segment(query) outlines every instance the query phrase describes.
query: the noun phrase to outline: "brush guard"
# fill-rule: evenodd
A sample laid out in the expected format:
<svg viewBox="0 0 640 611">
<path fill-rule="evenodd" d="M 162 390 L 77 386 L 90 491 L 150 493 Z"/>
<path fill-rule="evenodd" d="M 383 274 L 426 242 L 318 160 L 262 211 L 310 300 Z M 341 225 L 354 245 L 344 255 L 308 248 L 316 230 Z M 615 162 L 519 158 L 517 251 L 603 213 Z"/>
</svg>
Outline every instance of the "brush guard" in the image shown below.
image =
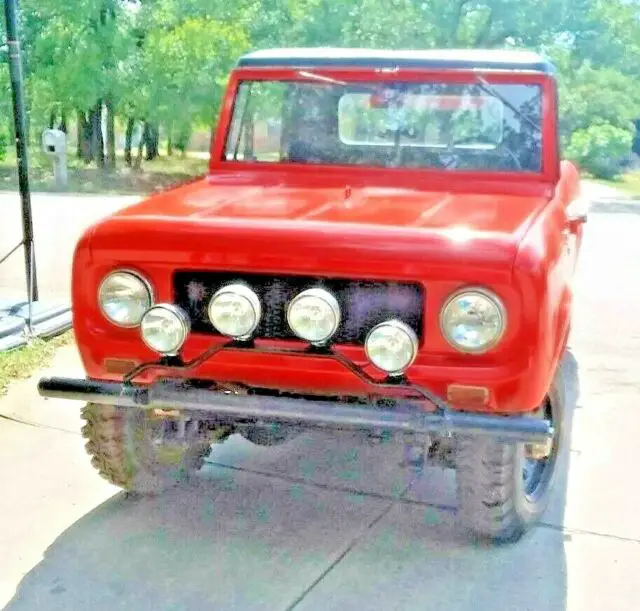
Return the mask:
<svg viewBox="0 0 640 611">
<path fill-rule="evenodd" d="M 176 410 L 190 412 L 196 417 L 255 423 L 277 423 L 310 427 L 363 430 L 447 436 L 456 434 L 489 436 L 505 441 L 534 443 L 545 441 L 553 436 L 554 430 L 550 421 L 530 416 L 508 416 L 468 413 L 455 410 L 426 389 L 402 380 L 379 382 L 339 353 L 331 351 L 319 352 L 315 349 L 301 350 L 273 350 L 232 343 L 214 346 L 192 361 L 184 362 L 178 357 L 142 364 L 125 376 L 123 382 L 114 382 L 56 377 L 40 379 L 38 387 L 41 396 L 118 406 L 122 408 Z M 271 396 L 255 394 L 236 394 L 209 388 L 198 388 L 199 381 L 191 381 L 183 374 L 227 348 L 246 349 L 327 358 L 337 361 L 376 389 L 394 389 L 406 397 L 393 398 L 392 407 L 373 404 L 369 406 L 353 405 L 336 400 L 321 400 L 284 396 Z M 152 369 L 175 370 L 183 379 L 161 379 L 148 385 L 137 384 L 131 381 L 143 372 Z M 414 397 L 407 398 L 407 392 Z"/>
</svg>

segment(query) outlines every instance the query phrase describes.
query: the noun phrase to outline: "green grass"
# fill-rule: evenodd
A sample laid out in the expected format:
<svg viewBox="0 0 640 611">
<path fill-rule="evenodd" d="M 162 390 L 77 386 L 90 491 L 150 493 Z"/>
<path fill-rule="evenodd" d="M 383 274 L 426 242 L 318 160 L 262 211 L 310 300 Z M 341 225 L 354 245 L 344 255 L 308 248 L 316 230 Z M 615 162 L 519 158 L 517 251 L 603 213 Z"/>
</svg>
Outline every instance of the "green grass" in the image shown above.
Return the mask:
<svg viewBox="0 0 640 611">
<path fill-rule="evenodd" d="M 57 348 L 72 343 L 73 339 L 73 331 L 69 331 L 49 340 L 35 339 L 25 346 L 11 351 L 0 353 L 0 395 L 5 394 L 12 380 L 28 378 L 39 369 L 48 365 L 53 357 Z"/>
<path fill-rule="evenodd" d="M 606 180 L 598 179 L 592 181 L 599 184 L 617 189 L 629 196 L 640 198 L 640 171 L 631 171 L 614 180 Z"/>
<path fill-rule="evenodd" d="M 29 156 L 29 169 L 30 187 L 33 192 L 54 192 L 116 194 L 146 194 L 181 183 L 206 173 L 208 161 L 199 157 L 189 156 L 184 157 L 178 153 L 170 157 L 162 156 L 152 161 L 143 161 L 139 170 L 126 167 L 122 156 L 118 157 L 115 170 L 111 171 L 96 168 L 95 164 L 86 165 L 72 154 L 68 159 L 68 186 L 63 189 L 58 189 L 55 184 L 51 160 L 38 150 L 31 150 Z M 17 190 L 18 185 L 15 154 L 11 152 L 0 163 L 0 190 Z"/>
</svg>

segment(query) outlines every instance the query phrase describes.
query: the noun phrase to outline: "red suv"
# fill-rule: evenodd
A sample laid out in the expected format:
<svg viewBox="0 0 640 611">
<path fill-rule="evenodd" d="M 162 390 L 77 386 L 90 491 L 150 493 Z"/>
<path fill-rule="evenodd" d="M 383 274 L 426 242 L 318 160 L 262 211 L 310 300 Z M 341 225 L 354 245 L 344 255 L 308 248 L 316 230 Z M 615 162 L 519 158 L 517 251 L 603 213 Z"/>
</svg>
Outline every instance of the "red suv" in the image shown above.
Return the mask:
<svg viewBox="0 0 640 611">
<path fill-rule="evenodd" d="M 113 483 L 139 492 L 158 492 L 200 466 L 212 443 L 238 432 L 257 444 L 281 443 L 305 427 L 348 428 L 408 435 L 457 471 L 461 521 L 477 534 L 497 540 L 516 540 L 544 511 L 563 438 L 563 383 L 558 368 L 569 335 L 572 298 L 571 281 L 587 216 L 576 167 L 559 159 L 556 84 L 553 65 L 534 53 L 498 51 L 385 51 L 342 49 L 288 49 L 257 52 L 242 57 L 231 74 L 205 178 L 154 195 L 89 228 L 77 246 L 73 270 L 74 328 L 87 379 L 42 379 L 39 386 L 42 395 L 85 400 L 87 450 L 100 473 Z"/>
</svg>

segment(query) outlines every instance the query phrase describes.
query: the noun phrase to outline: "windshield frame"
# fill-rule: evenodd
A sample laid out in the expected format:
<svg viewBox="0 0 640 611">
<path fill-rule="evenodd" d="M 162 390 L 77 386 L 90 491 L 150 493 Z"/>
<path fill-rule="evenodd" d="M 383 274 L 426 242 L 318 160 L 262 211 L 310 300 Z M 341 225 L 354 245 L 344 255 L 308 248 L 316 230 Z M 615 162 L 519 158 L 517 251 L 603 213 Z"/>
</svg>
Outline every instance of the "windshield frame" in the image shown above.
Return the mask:
<svg viewBox="0 0 640 611">
<path fill-rule="evenodd" d="M 557 127 L 558 123 L 557 92 L 555 78 L 551 75 L 537 72 L 521 71 L 463 70 L 442 70 L 367 68 L 284 68 L 275 66 L 256 68 L 236 68 L 231 74 L 220 114 L 219 125 L 212 139 L 210 172 L 215 173 L 223 171 L 280 172 L 327 172 L 364 174 L 383 173 L 401 174 L 411 181 L 411 176 L 422 176 L 445 177 L 451 180 L 470 178 L 489 180 L 556 182 L 560 174 Z M 378 82 L 383 83 L 436 81 L 449 84 L 465 84 L 477 82 L 480 75 L 489 85 L 512 84 L 531 84 L 541 86 L 541 171 L 510 172 L 486 170 L 445 170 L 438 168 L 394 168 L 364 165 L 273 163 L 226 160 L 225 153 L 233 113 L 240 84 L 244 81 L 296 81 L 307 82 L 322 81 L 342 84 L 346 82 Z"/>
</svg>

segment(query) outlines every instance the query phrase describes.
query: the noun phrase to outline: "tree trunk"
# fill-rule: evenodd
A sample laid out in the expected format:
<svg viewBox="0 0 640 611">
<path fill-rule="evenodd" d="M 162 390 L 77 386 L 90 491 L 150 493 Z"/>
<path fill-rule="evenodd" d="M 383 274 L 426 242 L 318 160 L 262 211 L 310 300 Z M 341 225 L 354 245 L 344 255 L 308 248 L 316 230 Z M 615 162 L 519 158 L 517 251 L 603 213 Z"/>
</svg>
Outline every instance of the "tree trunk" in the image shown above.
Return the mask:
<svg viewBox="0 0 640 611">
<path fill-rule="evenodd" d="M 135 126 L 135 118 L 128 118 L 127 123 L 125 137 L 125 149 L 124 151 L 125 163 L 128 167 L 132 167 L 132 156 L 131 152 L 132 148 L 132 139 Z"/>
<path fill-rule="evenodd" d="M 84 127 L 83 122 L 84 124 L 84 114 L 77 110 L 77 135 L 76 133 L 77 139 L 77 143 L 76 154 L 77 158 L 81 158 L 82 156 L 83 131 Z"/>
<path fill-rule="evenodd" d="M 152 161 L 158 156 L 159 136 L 159 131 L 157 127 L 150 123 L 145 122 L 145 125 L 143 133 L 143 139 L 146 149 L 146 161 Z"/>
<path fill-rule="evenodd" d="M 97 164 L 99 168 L 104 168 L 105 166 L 104 144 L 102 134 L 102 101 L 100 100 L 90 112 L 91 135 L 90 140 L 91 144 L 90 149 L 90 154 L 91 160 L 96 160 Z"/>
<path fill-rule="evenodd" d="M 113 171 L 116 167 L 116 154 L 115 131 L 115 117 L 113 105 L 113 101 L 110 95 L 108 95 L 105 101 L 107 124 L 106 134 L 107 138 L 107 168 Z"/>
<path fill-rule="evenodd" d="M 82 111 L 78 111 L 77 116 L 77 136 L 78 140 L 77 153 L 79 158 L 83 159 L 86 164 L 90 163 L 92 159 L 91 154 L 91 122 L 87 120 L 86 114 Z"/>
<path fill-rule="evenodd" d="M 145 146 L 147 150 L 146 159 L 151 160 L 149 156 L 150 127 L 149 123 L 145 121 L 143 127 L 141 138 L 140 147 L 141 151 Z"/>
<path fill-rule="evenodd" d="M 176 141 L 176 146 L 181 152 L 183 159 L 186 155 L 186 150 L 189 144 L 190 139 L 191 135 L 189 127 L 183 127 L 179 132 Z"/>
<path fill-rule="evenodd" d="M 54 129 L 56 125 L 56 122 L 57 114 L 56 110 L 52 110 L 50 111 L 49 124 L 49 129 Z"/>
<path fill-rule="evenodd" d="M 67 124 L 67 118 L 66 111 L 62 109 L 61 114 L 60 129 L 66 134 L 68 133 Z"/>
<path fill-rule="evenodd" d="M 97 148 L 97 128 L 96 130 L 97 116 L 96 109 L 92 108 L 88 114 L 87 128 L 88 136 L 89 151 L 87 159 L 91 161 L 95 160 L 96 156 Z"/>
<path fill-rule="evenodd" d="M 152 126 L 152 146 L 153 160 L 159 156 L 159 148 L 160 144 L 159 140 L 160 136 L 160 125 Z"/>
<path fill-rule="evenodd" d="M 134 169 L 139 170 L 141 166 L 142 159 L 145 142 L 144 134 L 147 129 L 147 123 L 145 122 L 143 129 L 143 135 L 140 140 L 137 155 L 134 164 Z"/>
</svg>

